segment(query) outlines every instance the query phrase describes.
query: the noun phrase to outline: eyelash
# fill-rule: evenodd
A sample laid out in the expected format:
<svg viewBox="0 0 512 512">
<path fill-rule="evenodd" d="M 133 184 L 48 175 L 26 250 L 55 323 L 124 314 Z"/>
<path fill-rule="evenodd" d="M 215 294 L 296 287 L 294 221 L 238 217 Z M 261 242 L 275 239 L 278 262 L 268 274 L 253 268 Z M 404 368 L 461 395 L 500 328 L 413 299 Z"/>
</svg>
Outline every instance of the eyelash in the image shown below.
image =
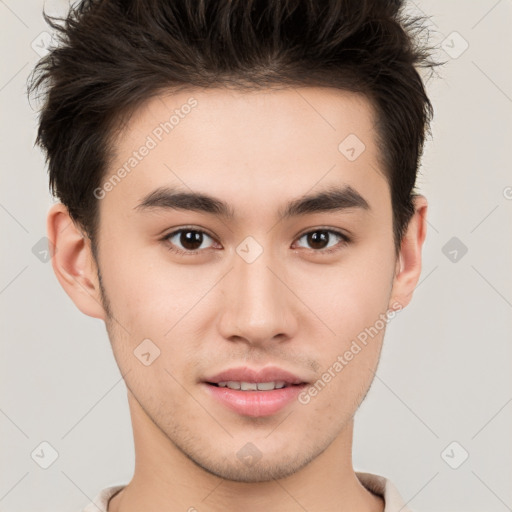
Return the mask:
<svg viewBox="0 0 512 512">
<path fill-rule="evenodd" d="M 336 230 L 324 228 L 318 228 L 306 232 L 300 235 L 297 239 L 298 240 L 309 234 L 323 231 L 332 234 L 341 238 L 341 242 L 330 248 L 326 249 L 309 249 L 318 254 L 330 254 L 340 250 L 351 242 L 351 239 L 346 235 Z M 183 232 L 192 231 L 204 234 L 213 239 L 215 239 L 210 235 L 202 230 L 191 227 L 185 227 L 174 231 L 164 236 L 161 240 L 162 241 L 167 243 L 167 249 L 171 252 L 181 255 L 190 256 L 198 254 L 208 249 L 190 250 L 184 250 L 177 248 L 168 241 L 175 235 Z"/>
</svg>

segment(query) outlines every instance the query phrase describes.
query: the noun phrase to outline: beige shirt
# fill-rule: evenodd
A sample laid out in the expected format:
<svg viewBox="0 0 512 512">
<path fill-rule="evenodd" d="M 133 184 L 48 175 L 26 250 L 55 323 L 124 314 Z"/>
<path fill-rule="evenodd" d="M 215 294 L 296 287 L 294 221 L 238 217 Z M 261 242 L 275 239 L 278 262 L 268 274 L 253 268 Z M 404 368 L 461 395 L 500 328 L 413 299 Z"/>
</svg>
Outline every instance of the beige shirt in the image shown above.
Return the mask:
<svg viewBox="0 0 512 512">
<path fill-rule="evenodd" d="M 382 497 L 385 503 L 385 507 L 384 512 L 412 512 L 403 501 L 397 490 L 389 480 L 381 476 L 368 473 L 355 472 L 361 483 L 370 491 Z M 94 500 L 94 502 L 89 504 L 82 512 L 108 512 L 108 502 L 118 492 L 126 486 L 118 485 L 103 489 Z"/>
</svg>

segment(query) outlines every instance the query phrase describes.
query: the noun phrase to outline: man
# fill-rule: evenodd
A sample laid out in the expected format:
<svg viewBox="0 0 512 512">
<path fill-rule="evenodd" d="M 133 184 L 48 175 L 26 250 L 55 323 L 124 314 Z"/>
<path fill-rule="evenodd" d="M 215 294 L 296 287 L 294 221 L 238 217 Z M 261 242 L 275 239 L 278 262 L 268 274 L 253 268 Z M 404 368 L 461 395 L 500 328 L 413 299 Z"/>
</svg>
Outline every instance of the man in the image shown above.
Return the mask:
<svg viewBox="0 0 512 512">
<path fill-rule="evenodd" d="M 82 313 L 104 320 L 116 360 L 127 387 L 136 453 L 135 472 L 130 483 L 104 489 L 85 510 L 133 511 L 375 511 L 408 510 L 392 484 L 383 477 L 354 471 L 351 456 L 354 414 L 366 395 L 376 371 L 387 322 L 409 303 L 421 272 L 421 251 L 426 232 L 427 199 L 414 192 L 416 174 L 432 109 L 416 67 L 434 65 L 414 38 L 420 21 L 405 19 L 400 1 L 287 1 L 87 0 L 75 5 L 65 23 L 47 20 L 61 36 L 60 43 L 38 66 L 30 88 L 45 87 L 46 101 L 41 113 L 38 142 L 47 152 L 52 190 L 60 200 L 48 212 L 48 236 L 54 248 L 52 265 L 60 283 Z"/>
</svg>

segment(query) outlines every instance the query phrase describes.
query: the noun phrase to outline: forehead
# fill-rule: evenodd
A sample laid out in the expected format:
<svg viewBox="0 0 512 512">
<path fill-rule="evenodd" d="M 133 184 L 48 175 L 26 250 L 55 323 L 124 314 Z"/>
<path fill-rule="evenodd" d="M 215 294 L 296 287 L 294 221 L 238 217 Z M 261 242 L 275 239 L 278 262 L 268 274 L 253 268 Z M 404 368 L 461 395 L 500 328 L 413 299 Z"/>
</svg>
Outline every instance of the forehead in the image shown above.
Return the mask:
<svg viewBox="0 0 512 512">
<path fill-rule="evenodd" d="M 350 186 L 356 190 L 364 189 L 371 202 L 379 201 L 378 196 L 388 196 L 387 181 L 383 175 L 376 143 L 374 110 L 365 96 L 334 89 L 306 87 L 275 90 L 242 91 L 225 89 L 192 89 L 162 94 L 149 100 L 132 115 L 116 142 L 116 156 L 103 180 L 117 181 L 109 190 L 105 203 L 115 201 L 116 205 L 124 204 L 133 208 L 151 191 L 165 185 L 229 198 L 235 209 L 247 210 L 303 195 L 318 186 L 324 188 L 333 184 Z M 116 174 L 123 178 L 113 180 Z"/>
</svg>

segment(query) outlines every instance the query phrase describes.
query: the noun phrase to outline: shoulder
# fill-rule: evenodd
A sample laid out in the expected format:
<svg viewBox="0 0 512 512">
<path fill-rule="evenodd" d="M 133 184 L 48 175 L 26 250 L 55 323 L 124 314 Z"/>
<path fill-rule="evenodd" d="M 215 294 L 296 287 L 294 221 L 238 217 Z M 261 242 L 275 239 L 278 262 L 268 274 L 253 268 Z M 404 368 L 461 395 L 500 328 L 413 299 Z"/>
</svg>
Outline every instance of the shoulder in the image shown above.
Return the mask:
<svg viewBox="0 0 512 512">
<path fill-rule="evenodd" d="M 384 512 L 394 512 L 399 510 L 402 512 L 412 512 L 406 505 L 397 489 L 390 480 L 382 476 L 369 473 L 360 472 L 356 472 L 357 477 L 363 486 L 371 492 L 383 498 L 385 505 Z"/>
<path fill-rule="evenodd" d="M 82 512 L 107 512 L 108 508 L 108 503 L 111 498 L 125 487 L 125 485 L 117 485 L 105 488 L 101 490 L 91 503 L 84 508 Z"/>
</svg>

